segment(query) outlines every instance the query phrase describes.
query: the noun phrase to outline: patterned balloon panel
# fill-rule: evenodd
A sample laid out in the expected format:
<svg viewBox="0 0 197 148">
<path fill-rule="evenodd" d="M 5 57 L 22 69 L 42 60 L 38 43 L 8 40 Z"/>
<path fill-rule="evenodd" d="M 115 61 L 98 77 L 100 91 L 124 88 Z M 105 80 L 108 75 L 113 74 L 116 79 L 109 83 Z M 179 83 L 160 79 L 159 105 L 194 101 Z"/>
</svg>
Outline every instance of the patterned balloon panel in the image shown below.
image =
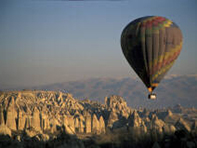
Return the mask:
<svg viewBox="0 0 197 148">
<path fill-rule="evenodd" d="M 121 41 L 122 50 L 127 60 L 131 66 L 144 83 L 149 89 L 151 92 L 155 88 L 167 72 L 172 66 L 175 61 L 179 55 L 181 50 L 183 41 L 182 36 L 181 30 L 179 28 L 175 23 L 170 20 L 163 17 L 157 16 L 146 16 L 148 17 L 143 17 L 135 20 L 128 24 L 122 32 Z"/>
</svg>

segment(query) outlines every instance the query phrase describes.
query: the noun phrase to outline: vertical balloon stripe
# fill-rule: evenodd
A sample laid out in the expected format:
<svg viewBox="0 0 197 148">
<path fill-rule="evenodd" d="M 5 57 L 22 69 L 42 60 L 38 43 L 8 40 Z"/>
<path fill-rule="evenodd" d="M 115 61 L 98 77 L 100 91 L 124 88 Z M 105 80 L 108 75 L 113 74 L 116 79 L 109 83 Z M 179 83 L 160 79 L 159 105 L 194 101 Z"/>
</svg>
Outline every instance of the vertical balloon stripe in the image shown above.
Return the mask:
<svg viewBox="0 0 197 148">
<path fill-rule="evenodd" d="M 146 58 L 147 56 L 148 67 L 148 71 L 147 71 L 149 79 L 151 77 L 150 73 L 151 75 L 151 68 L 152 54 L 152 34 L 150 33 L 152 28 L 149 28 L 151 27 L 147 25 L 149 23 L 147 20 L 146 24 L 145 38 L 146 38 L 145 42 L 147 53 Z M 149 82 L 150 84 L 150 79 Z"/>
<path fill-rule="evenodd" d="M 145 66 L 144 74 L 142 75 L 146 75 L 146 74 L 148 70 L 148 60 L 146 55 L 147 55 L 146 46 L 145 39 L 146 41 L 145 32 L 146 27 L 145 29 L 145 24 L 146 23 L 142 22 L 140 32 L 141 30 L 141 36 L 140 34 L 141 38 L 141 47 L 143 55 L 144 62 Z"/>
<path fill-rule="evenodd" d="M 162 68 L 164 65 L 164 61 L 166 52 L 168 48 L 168 44 L 166 44 L 166 42 L 168 39 L 168 33 L 166 28 L 164 26 L 164 36 L 163 34 L 164 37 L 163 42 L 164 50 L 162 54 L 163 55 L 161 59 L 161 64 L 160 68 Z"/>
<path fill-rule="evenodd" d="M 159 34 L 158 33 L 154 33 L 153 36 L 153 52 L 154 50 L 153 55 L 152 64 L 153 62 L 152 67 L 152 71 L 151 75 L 154 74 L 154 73 L 156 69 L 155 68 L 156 63 L 157 65 L 157 60 L 155 59 L 158 59 L 159 53 Z"/>
</svg>

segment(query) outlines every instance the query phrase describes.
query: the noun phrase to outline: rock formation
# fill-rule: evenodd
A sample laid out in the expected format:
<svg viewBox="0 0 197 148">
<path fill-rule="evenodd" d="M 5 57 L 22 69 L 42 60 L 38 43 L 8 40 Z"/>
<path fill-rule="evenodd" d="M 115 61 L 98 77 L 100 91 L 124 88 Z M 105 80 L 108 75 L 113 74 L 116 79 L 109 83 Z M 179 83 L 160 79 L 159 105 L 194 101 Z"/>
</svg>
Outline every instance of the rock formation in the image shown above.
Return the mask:
<svg viewBox="0 0 197 148">
<path fill-rule="evenodd" d="M 129 120 L 128 123 L 129 121 L 129 126 L 134 127 L 140 127 L 142 123 L 142 119 L 140 118 L 136 110 L 134 110 L 133 114 L 130 115 L 128 119 Z"/>
<path fill-rule="evenodd" d="M 66 128 L 67 126 L 66 131 L 69 133 L 75 133 L 74 119 L 73 118 L 68 111 L 65 116 L 64 114 L 64 123 L 63 123 Z"/>
<path fill-rule="evenodd" d="M 31 116 L 27 116 L 25 122 L 25 129 L 30 129 L 31 127 Z"/>
<path fill-rule="evenodd" d="M 119 114 L 122 114 L 120 115 L 127 118 L 128 117 L 130 112 L 132 111 L 131 108 L 127 107 L 127 103 L 126 102 L 122 97 L 114 95 L 113 95 L 109 97 L 106 97 L 105 100 L 105 104 L 107 108 L 112 110 L 113 108 L 113 111 Z"/>
<path fill-rule="evenodd" d="M 0 105 L 0 125 L 3 124 L 5 124 L 4 118 L 3 109 L 2 105 Z"/>
<path fill-rule="evenodd" d="M 157 119 L 159 118 L 154 114 L 153 113 L 150 121 L 148 125 L 149 130 L 150 129 L 153 129 L 161 133 L 163 132 L 163 128 L 165 124 L 161 119 Z"/>
<path fill-rule="evenodd" d="M 175 126 L 170 124 L 165 124 L 163 128 L 163 132 L 166 133 L 170 134 L 168 133 L 174 133 L 176 130 Z"/>
<path fill-rule="evenodd" d="M 91 114 L 87 112 L 84 113 L 85 119 L 85 133 L 91 133 L 91 129 L 92 125 L 91 120 Z"/>
<path fill-rule="evenodd" d="M 69 126 L 68 122 L 69 124 L 68 120 L 67 115 L 64 115 L 63 120 L 63 124 L 65 132 L 69 134 L 75 134 L 75 133 L 74 129 L 70 128 L 70 124 Z"/>
<path fill-rule="evenodd" d="M 144 122 L 139 116 L 136 110 L 134 110 L 132 114 L 129 116 L 128 121 L 128 126 L 133 128 L 137 128 L 141 130 L 141 131 L 146 133 L 147 132 L 147 128 Z"/>
<path fill-rule="evenodd" d="M 50 129 L 50 126 L 48 117 L 43 111 L 40 116 L 41 118 L 41 127 L 43 131 L 46 131 Z"/>
<path fill-rule="evenodd" d="M 9 105 L 7 110 L 6 123 L 7 127 L 11 129 L 12 130 L 16 131 L 17 127 L 16 129 L 16 121 L 17 113 L 14 107 L 15 104 L 14 97 L 12 97 Z"/>
<path fill-rule="evenodd" d="M 114 109 L 112 109 L 109 116 L 107 124 L 107 127 L 112 128 L 113 128 L 114 125 L 113 125 L 117 120 L 118 122 L 118 118 L 119 119 L 117 114 Z"/>
<path fill-rule="evenodd" d="M 41 130 L 41 126 L 40 122 L 41 124 L 40 119 L 40 113 L 37 107 L 35 107 L 33 111 L 33 114 L 31 123 L 31 127 L 36 131 L 40 131 Z"/>
<path fill-rule="evenodd" d="M 100 116 L 99 121 L 99 128 L 100 132 L 99 130 L 100 133 L 105 133 L 105 124 L 104 120 L 102 116 Z"/>
<path fill-rule="evenodd" d="M 5 124 L 1 124 L 0 127 L 0 135 L 9 135 L 11 137 L 12 134 L 10 128 L 8 128 Z"/>
<path fill-rule="evenodd" d="M 33 137 L 39 140 L 46 140 L 64 131 L 65 133 L 77 135 L 86 135 L 86 136 L 103 134 L 109 131 L 118 131 L 131 132 L 132 130 L 136 131 L 140 134 L 150 133 L 152 131 L 156 131 L 159 133 L 173 133 L 177 130 L 183 129 L 189 132 L 192 130 L 197 130 L 196 117 L 197 109 L 188 110 L 185 116 L 179 114 L 181 109 L 182 114 L 186 111 L 183 107 L 178 106 L 174 109 L 172 109 L 173 113 L 169 109 L 157 110 L 149 110 L 145 109 L 135 110 L 127 106 L 127 104 L 122 97 L 113 95 L 105 98 L 105 105 L 95 101 L 74 99 L 72 95 L 67 93 L 47 91 L 15 91 L 13 92 L 6 92 L 0 93 L 0 134 L 13 136 L 20 141 L 22 137 L 21 133 L 26 133 L 29 137 Z M 187 119 L 191 116 L 187 115 L 191 113 L 192 121 Z M 177 121 L 177 117 L 183 117 L 184 120 L 181 118 Z M 174 111 L 178 111 L 177 115 Z"/>
<path fill-rule="evenodd" d="M 92 124 L 91 132 L 95 134 L 101 133 L 100 132 L 100 128 L 99 130 L 100 127 L 98 119 L 96 115 L 97 114 L 93 114 L 92 119 L 91 126 Z"/>
<path fill-rule="evenodd" d="M 16 129 L 20 130 L 24 130 L 25 127 L 26 117 L 19 109 L 18 116 L 18 128 Z"/>
<path fill-rule="evenodd" d="M 175 125 L 175 126 L 177 130 L 181 130 L 182 129 L 187 131 L 190 132 L 191 130 L 190 126 L 181 118 L 180 118 Z"/>
</svg>

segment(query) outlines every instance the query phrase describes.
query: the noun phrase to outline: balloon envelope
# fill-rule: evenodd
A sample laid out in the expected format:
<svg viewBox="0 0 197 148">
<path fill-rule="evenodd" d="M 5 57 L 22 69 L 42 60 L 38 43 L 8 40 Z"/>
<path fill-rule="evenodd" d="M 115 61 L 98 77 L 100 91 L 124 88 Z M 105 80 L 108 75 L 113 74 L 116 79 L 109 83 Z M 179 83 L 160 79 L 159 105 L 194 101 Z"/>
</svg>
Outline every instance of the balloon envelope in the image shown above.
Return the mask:
<svg viewBox="0 0 197 148">
<path fill-rule="evenodd" d="M 123 53 L 127 60 L 130 65 L 141 79 L 151 93 L 158 85 L 161 80 L 167 72 L 172 66 L 175 61 L 179 55 L 181 50 L 183 41 L 182 36 L 181 30 L 179 28 L 175 23 L 168 19 L 163 17 L 157 16 L 148 16 L 146 17 L 138 18 L 127 25 L 123 31 L 121 37 L 121 44 Z"/>
</svg>

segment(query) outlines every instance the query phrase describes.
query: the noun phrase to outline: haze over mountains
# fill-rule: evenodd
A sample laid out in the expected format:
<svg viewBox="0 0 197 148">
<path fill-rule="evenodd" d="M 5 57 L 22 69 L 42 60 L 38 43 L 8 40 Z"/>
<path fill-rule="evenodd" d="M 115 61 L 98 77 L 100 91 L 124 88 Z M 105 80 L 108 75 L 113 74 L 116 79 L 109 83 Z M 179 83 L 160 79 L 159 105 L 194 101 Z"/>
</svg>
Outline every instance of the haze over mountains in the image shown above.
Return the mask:
<svg viewBox="0 0 197 148">
<path fill-rule="evenodd" d="M 112 95 L 118 95 L 124 98 L 127 102 L 129 107 L 136 107 L 159 108 L 173 106 L 177 104 L 180 104 L 185 107 L 197 107 L 197 75 L 180 76 L 172 75 L 165 78 L 155 90 L 155 92 L 157 95 L 157 100 L 152 101 L 147 99 L 148 92 L 146 88 L 139 78 L 124 78 L 120 79 L 106 78 L 98 78 L 90 79 L 79 81 L 74 81 L 54 84 L 42 86 L 25 88 L 20 89 L 30 89 L 45 90 L 60 91 L 73 94 L 74 98 L 83 99 L 87 98 L 91 100 L 96 100 L 102 102 L 104 97 Z"/>
</svg>

